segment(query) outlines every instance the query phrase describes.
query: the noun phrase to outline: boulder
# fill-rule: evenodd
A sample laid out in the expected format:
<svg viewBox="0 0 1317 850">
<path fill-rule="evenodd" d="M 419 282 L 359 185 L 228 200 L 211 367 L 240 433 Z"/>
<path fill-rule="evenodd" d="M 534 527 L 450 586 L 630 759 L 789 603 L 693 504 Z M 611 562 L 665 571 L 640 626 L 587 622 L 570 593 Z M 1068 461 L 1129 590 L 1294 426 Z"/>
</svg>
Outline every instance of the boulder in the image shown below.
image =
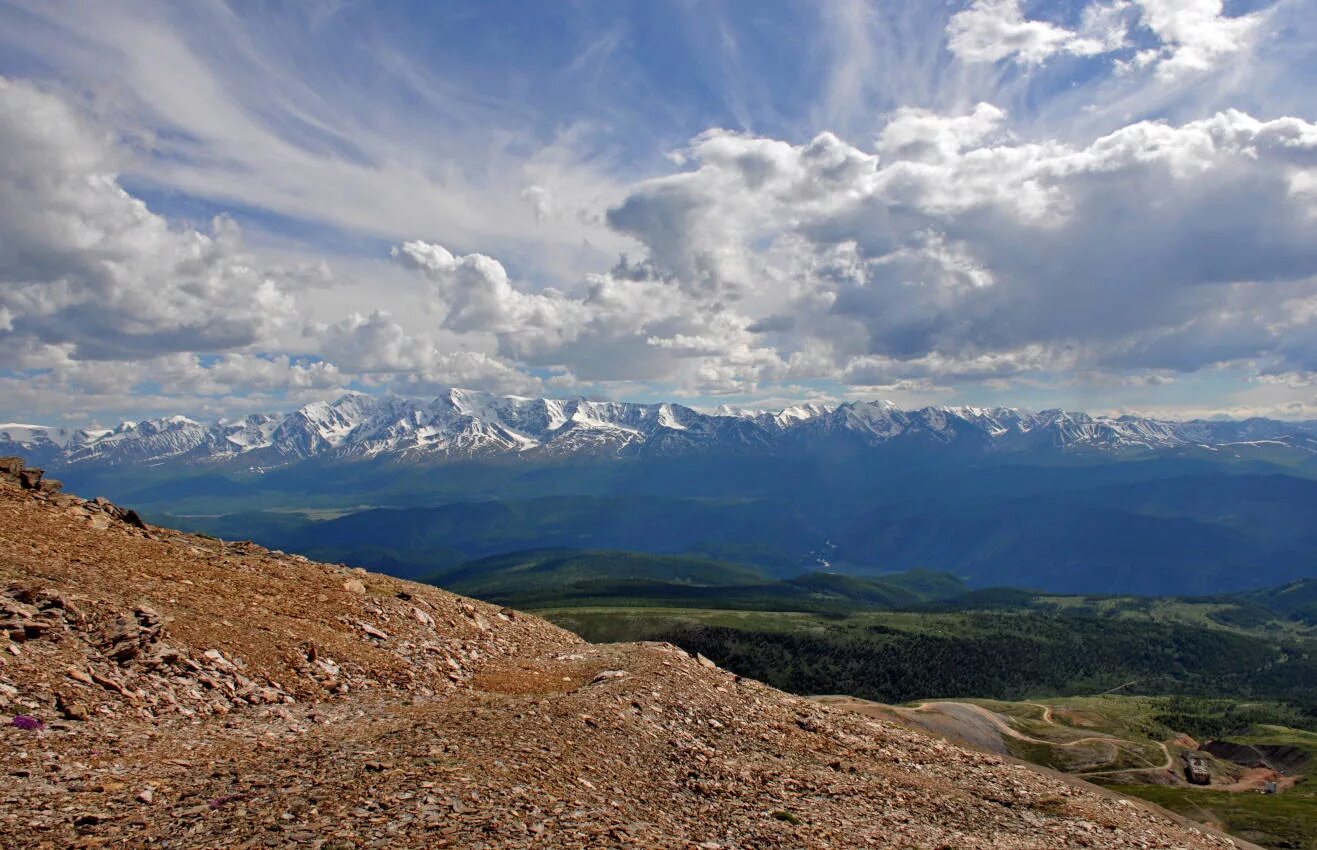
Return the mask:
<svg viewBox="0 0 1317 850">
<path fill-rule="evenodd" d="M 57 698 L 57 707 L 63 717 L 66 719 L 80 722 L 89 720 L 90 716 L 89 710 L 85 704 L 60 694 Z"/>
</svg>

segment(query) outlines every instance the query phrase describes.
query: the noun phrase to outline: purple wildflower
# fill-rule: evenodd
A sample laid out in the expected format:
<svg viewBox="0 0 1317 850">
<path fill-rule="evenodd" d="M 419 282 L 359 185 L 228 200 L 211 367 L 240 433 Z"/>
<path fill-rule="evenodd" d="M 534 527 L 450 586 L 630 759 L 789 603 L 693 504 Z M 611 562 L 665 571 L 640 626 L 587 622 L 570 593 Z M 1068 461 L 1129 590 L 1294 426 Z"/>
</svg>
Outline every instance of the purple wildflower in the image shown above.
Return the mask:
<svg viewBox="0 0 1317 850">
<path fill-rule="evenodd" d="M 39 731 L 45 728 L 45 722 L 38 718 L 28 715 L 17 715 L 12 720 L 10 726 L 29 731 Z"/>
</svg>

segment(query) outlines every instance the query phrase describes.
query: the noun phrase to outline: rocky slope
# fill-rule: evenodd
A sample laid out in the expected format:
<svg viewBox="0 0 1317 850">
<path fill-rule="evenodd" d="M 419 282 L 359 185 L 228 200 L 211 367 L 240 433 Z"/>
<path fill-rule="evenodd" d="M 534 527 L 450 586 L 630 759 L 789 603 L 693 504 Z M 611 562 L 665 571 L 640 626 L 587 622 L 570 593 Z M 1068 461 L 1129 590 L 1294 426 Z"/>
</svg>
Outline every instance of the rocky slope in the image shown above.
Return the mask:
<svg viewBox="0 0 1317 850">
<path fill-rule="evenodd" d="M 643 404 L 512 397 L 452 388 L 431 400 L 348 394 L 331 403 L 315 402 L 285 415 L 254 415 L 237 422 L 204 424 L 180 416 L 123 423 L 115 429 L 70 431 L 33 425 L 0 424 L 0 452 L 25 456 L 31 462 L 67 466 L 92 466 L 237 463 L 246 468 L 274 468 L 313 458 L 341 461 L 373 457 L 390 457 L 414 461 L 511 456 L 548 459 L 564 457 L 811 451 L 837 445 L 952 448 L 971 452 L 1050 450 L 1122 453 L 1266 443 L 1317 455 L 1317 424 L 1270 420 L 1173 422 L 1133 416 L 1098 417 L 1055 410 L 1033 413 L 1012 408 L 930 407 L 906 412 L 886 401 L 850 402 L 836 406 L 804 405 L 777 411 L 746 411 L 724 408 L 708 414 L 677 404 Z"/>
<path fill-rule="evenodd" d="M 730 674 L 667 644 L 590 645 L 540 620 L 415 584 L 228 542 L 145 526 L 113 504 L 83 501 L 0 463 L 0 766 L 0 846 L 7 848 L 425 847 L 850 848 L 1204 848 L 1232 846 L 1230 839 L 1173 821 L 1159 811 L 882 722 L 827 709 Z"/>
</svg>

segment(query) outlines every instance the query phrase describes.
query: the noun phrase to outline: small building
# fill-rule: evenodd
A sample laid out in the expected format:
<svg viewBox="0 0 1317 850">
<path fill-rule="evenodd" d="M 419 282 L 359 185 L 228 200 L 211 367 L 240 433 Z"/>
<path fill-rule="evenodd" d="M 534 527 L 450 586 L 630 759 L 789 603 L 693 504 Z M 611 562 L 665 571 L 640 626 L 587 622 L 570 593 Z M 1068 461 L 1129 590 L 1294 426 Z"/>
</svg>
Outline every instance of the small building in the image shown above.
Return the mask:
<svg viewBox="0 0 1317 850">
<path fill-rule="evenodd" d="M 1199 785 L 1211 785 L 1211 774 L 1206 759 L 1197 753 L 1185 753 L 1183 757 L 1185 764 L 1184 770 L 1185 776 L 1190 784 Z"/>
</svg>

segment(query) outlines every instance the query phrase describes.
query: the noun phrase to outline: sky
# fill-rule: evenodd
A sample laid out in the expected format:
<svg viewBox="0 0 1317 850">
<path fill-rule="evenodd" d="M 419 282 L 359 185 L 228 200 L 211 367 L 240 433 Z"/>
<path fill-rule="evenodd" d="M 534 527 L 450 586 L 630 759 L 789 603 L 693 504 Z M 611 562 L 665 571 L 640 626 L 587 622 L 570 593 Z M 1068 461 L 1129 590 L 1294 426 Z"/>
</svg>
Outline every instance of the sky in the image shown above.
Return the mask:
<svg viewBox="0 0 1317 850">
<path fill-rule="evenodd" d="M 903 406 L 966 404 L 1195 416 L 1317 418 L 1317 0 L 956 0 L 477 2 L 0 0 L 0 421 L 81 424 L 180 412 L 203 420 L 285 409 L 350 390 L 427 396 L 453 386 L 516 394 L 772 407 L 800 401 L 888 398 Z"/>
</svg>

